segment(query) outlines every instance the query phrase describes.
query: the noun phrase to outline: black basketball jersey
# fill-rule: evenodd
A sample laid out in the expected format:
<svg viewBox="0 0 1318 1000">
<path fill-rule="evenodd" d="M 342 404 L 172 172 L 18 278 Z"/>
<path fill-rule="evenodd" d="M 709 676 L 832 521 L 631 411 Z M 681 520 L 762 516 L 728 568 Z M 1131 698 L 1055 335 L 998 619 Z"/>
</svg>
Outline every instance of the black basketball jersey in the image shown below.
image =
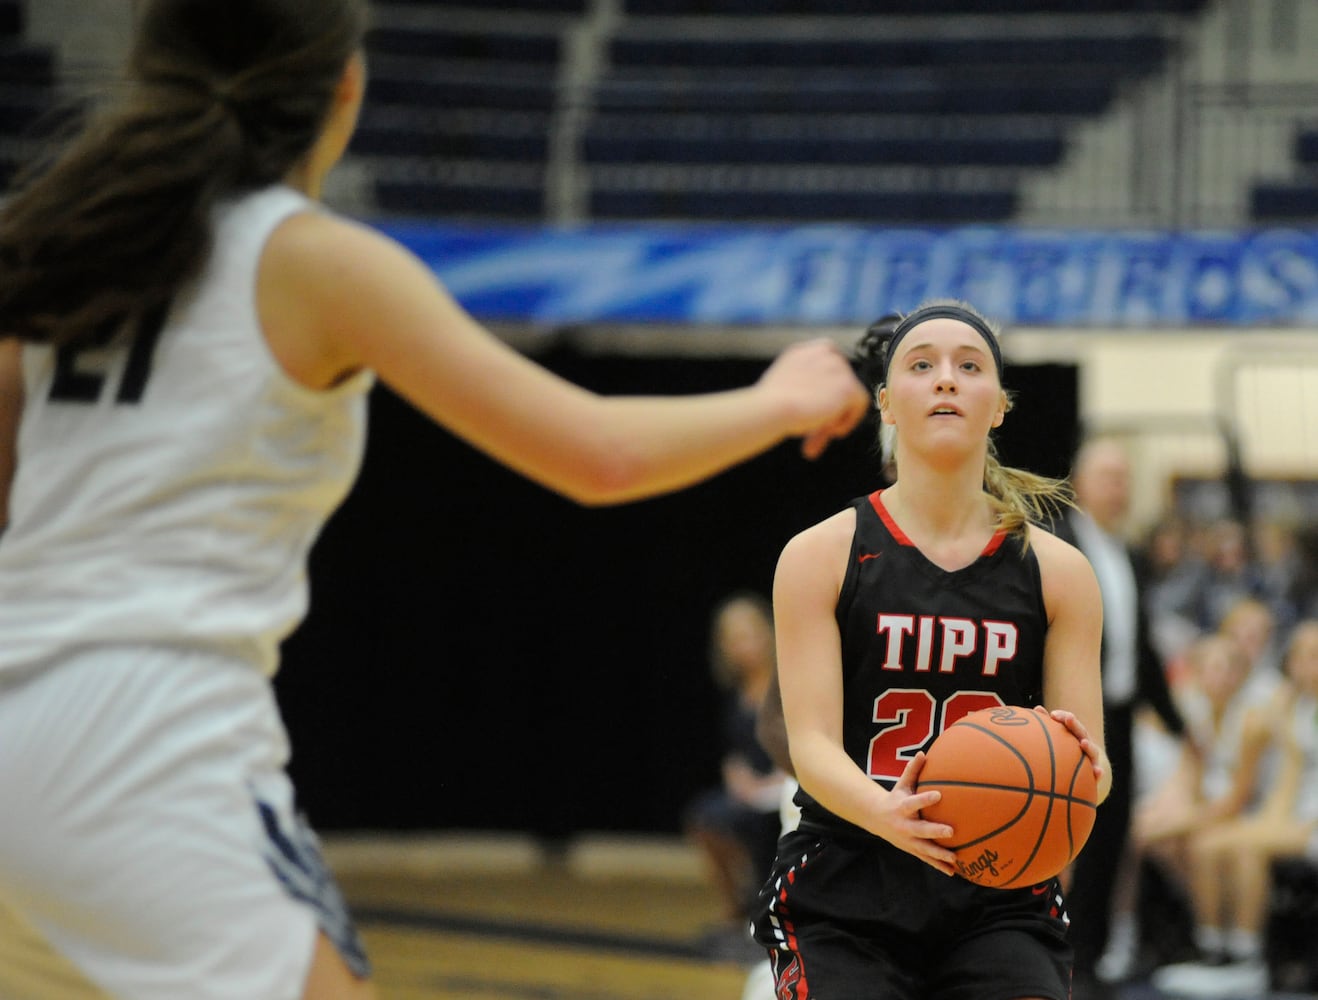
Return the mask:
<svg viewBox="0 0 1318 1000">
<path fill-rule="evenodd" d="M 844 702 L 843 737 L 845 751 L 871 778 L 891 789 L 914 754 L 929 747 L 942 730 L 971 711 L 998 705 L 1034 706 L 1041 703 L 1043 645 L 1047 626 L 1038 561 L 1021 537 L 998 532 L 974 563 L 950 573 L 934 564 L 905 536 L 886 511 L 879 492 L 855 500 L 856 527 L 836 612 L 841 637 Z M 855 829 L 802 791 L 796 796 L 805 822 Z"/>
</svg>

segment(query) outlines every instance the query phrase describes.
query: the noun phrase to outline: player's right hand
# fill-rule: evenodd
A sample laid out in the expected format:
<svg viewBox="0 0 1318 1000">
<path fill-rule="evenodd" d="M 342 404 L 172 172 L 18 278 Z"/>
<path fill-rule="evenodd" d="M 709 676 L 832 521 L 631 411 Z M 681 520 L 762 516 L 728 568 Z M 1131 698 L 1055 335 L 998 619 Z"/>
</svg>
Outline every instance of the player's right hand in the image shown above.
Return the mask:
<svg viewBox="0 0 1318 1000">
<path fill-rule="evenodd" d="M 947 875 L 956 875 L 955 853 L 937 841 L 953 836 L 953 829 L 946 824 L 926 820 L 921 817 L 921 810 L 940 801 L 941 793 L 936 790 L 917 792 L 919 774 L 925 763 L 925 753 L 921 751 L 907 764 L 900 778 L 891 791 L 887 792 L 879 812 L 877 829 L 871 831 L 899 848 Z"/>
</svg>

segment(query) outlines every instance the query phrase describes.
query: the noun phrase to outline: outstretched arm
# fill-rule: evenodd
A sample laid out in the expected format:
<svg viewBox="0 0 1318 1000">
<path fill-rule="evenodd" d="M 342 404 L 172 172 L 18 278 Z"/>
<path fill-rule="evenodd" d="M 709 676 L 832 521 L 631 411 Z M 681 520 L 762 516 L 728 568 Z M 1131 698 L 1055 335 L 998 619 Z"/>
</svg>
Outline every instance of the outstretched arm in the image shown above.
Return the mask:
<svg viewBox="0 0 1318 1000">
<path fill-rule="evenodd" d="M 868 396 L 838 348 L 823 340 L 797 344 L 785 351 L 754 385 L 725 392 L 680 396 L 602 397 L 554 375 L 493 337 L 466 313 L 422 262 L 383 234 L 329 215 L 305 212 L 285 221 L 271 238 L 262 261 L 259 298 L 263 325 L 277 355 L 295 379 L 324 387 L 356 369 L 373 369 L 388 385 L 442 425 L 507 466 L 581 503 L 616 503 L 672 491 L 700 481 L 793 436 L 804 436 L 807 457 L 818 455 L 831 439 L 849 433 L 868 410 Z"/>
<path fill-rule="evenodd" d="M 16 468 L 17 454 L 17 432 L 23 401 L 23 387 L 20 362 L 21 358 L 21 344 L 17 339 L 0 339 L 0 533 L 8 525 L 10 488 Z"/>
</svg>

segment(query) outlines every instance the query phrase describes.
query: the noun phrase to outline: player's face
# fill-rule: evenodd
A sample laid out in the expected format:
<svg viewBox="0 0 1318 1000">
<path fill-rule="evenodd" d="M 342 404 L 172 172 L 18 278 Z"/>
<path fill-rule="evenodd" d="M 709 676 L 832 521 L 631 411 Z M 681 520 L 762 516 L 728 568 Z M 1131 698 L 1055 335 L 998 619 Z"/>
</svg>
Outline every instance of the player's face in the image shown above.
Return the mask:
<svg viewBox="0 0 1318 1000">
<path fill-rule="evenodd" d="M 1099 525 L 1108 530 L 1115 530 L 1124 518 L 1129 508 L 1131 489 L 1131 472 L 1129 459 L 1119 446 L 1110 442 L 1101 442 L 1093 444 L 1072 477 L 1077 500 Z"/>
<path fill-rule="evenodd" d="M 1225 637 L 1209 639 L 1199 651 L 1196 664 L 1199 683 L 1204 692 L 1215 705 L 1226 705 L 1244 683 L 1248 673 L 1249 661 L 1233 641 Z"/>
<path fill-rule="evenodd" d="M 918 440 L 947 441 L 961 440 L 982 446 L 991 428 L 1001 425 L 1007 404 L 992 354 L 982 335 L 970 326 L 953 318 L 936 318 L 916 326 L 900 341 L 887 376 L 887 384 L 880 394 L 880 406 L 884 422 L 894 424 L 907 444 Z"/>
</svg>

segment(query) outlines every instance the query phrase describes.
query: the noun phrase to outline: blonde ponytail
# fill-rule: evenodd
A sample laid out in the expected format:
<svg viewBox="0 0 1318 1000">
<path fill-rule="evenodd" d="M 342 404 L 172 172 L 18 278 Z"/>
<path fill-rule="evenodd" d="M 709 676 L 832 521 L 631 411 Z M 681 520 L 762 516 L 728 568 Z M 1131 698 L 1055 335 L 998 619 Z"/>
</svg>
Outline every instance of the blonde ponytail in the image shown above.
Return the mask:
<svg viewBox="0 0 1318 1000">
<path fill-rule="evenodd" d="M 999 529 L 1009 534 L 1025 537 L 1028 523 L 1047 523 L 1056 518 L 1063 507 L 1075 507 L 1073 491 L 1067 481 L 1043 476 L 1002 464 L 997 456 L 994 444 L 990 439 L 984 477 L 984 488 L 991 498 Z"/>
</svg>

